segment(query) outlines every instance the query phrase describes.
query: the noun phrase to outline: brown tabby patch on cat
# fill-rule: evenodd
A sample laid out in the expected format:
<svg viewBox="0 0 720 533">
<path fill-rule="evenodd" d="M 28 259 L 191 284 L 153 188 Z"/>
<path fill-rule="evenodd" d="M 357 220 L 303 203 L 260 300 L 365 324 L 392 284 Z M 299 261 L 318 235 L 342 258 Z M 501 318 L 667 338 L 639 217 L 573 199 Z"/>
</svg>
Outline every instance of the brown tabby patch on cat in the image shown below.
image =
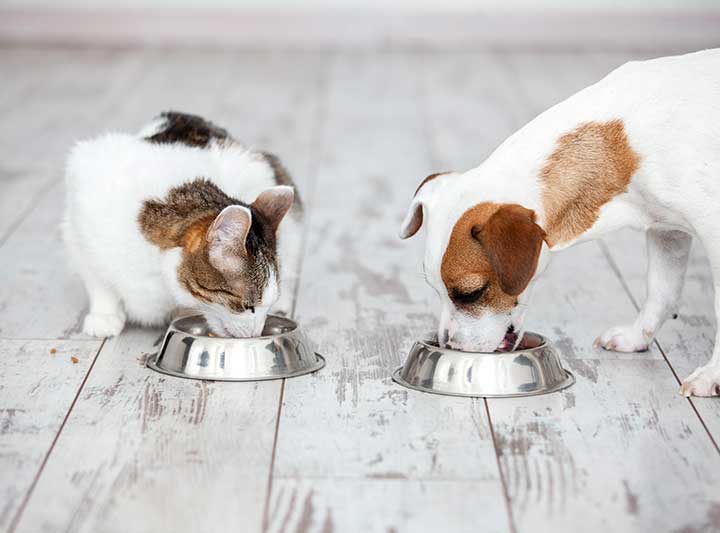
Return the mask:
<svg viewBox="0 0 720 533">
<path fill-rule="evenodd" d="M 219 303 L 237 312 L 252 308 L 262 297 L 262 293 L 272 273 L 277 274 L 276 239 L 273 225 L 260 210 L 227 195 L 213 183 L 205 179 L 199 178 L 195 180 L 171 189 L 164 199 L 152 199 L 145 201 L 138 217 L 141 231 L 148 241 L 164 250 L 176 247 L 182 247 L 182 259 L 178 268 L 178 280 L 193 296 L 209 303 Z M 220 212 L 228 206 L 242 206 L 250 209 L 252 221 L 243 246 L 239 244 L 232 254 L 238 263 L 239 268 L 222 272 L 211 264 L 209 254 L 211 243 L 207 240 L 208 231 Z"/>
<path fill-rule="evenodd" d="M 171 111 L 160 113 L 159 118 L 164 119 L 160 131 L 144 139 L 150 142 L 160 144 L 180 143 L 194 147 L 205 147 L 213 140 L 220 141 L 233 140 L 228 131 L 199 116 Z"/>
</svg>

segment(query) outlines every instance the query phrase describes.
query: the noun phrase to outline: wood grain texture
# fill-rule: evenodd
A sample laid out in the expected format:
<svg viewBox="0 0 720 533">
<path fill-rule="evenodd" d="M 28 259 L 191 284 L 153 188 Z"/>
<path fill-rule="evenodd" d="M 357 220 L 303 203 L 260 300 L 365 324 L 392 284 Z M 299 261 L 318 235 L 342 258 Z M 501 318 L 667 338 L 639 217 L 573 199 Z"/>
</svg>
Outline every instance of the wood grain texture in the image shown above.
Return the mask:
<svg viewBox="0 0 720 533">
<path fill-rule="evenodd" d="M 424 284 L 418 262 L 421 241 L 398 242 L 397 231 L 413 190 L 428 170 L 427 144 L 418 96 L 419 80 L 414 57 L 367 54 L 338 57 L 331 74 L 322 159 L 315 193 L 310 208 L 308 247 L 298 297 L 297 316 L 328 361 L 325 369 L 315 375 L 287 381 L 279 427 L 268 529 L 282 531 L 288 514 L 292 523 L 303 498 L 323 503 L 311 530 L 321 530 L 328 515 L 339 531 L 357 531 L 423 528 L 446 520 L 450 529 L 466 530 L 476 525 L 470 514 L 442 513 L 442 509 L 463 509 L 473 505 L 467 487 L 481 488 L 487 530 L 506 530 L 508 521 L 490 433 L 483 407 L 470 400 L 418 394 L 398 387 L 389 378 L 415 339 L 425 335 L 435 324 L 430 308 L 434 297 Z M 423 511 L 417 507 L 432 501 L 434 506 Z M 384 493 L 394 503 L 381 502 Z"/>
<path fill-rule="evenodd" d="M 86 306 L 86 297 L 79 278 L 71 275 L 61 240 L 60 227 L 64 192 L 61 185 L 55 184 L 41 198 L 30 214 L 17 228 L 0 249 L 0 278 L 3 287 L 0 293 L 0 338 L 39 338 L 54 339 L 76 337 L 81 328 Z"/>
<path fill-rule="evenodd" d="M 156 349 L 154 344 L 161 331 L 133 329 L 107 342 L 56 445 L 16 530 L 32 532 L 65 530 L 76 531 L 194 531 L 216 527 L 229 530 L 256 529 L 264 498 L 262 488 L 271 454 L 280 382 L 248 383 L 212 383 L 166 377 L 151 371 L 144 366 L 146 357 Z"/>
<path fill-rule="evenodd" d="M 48 451 L 101 345 L 101 341 L 68 341 L 6 340 L 2 339 L 0 344 L 0 530 L 5 531 L 18 513 Z"/>
<path fill-rule="evenodd" d="M 694 241 L 677 319 L 667 321 L 656 336 L 656 341 L 680 380 L 684 379 L 696 368 L 707 363 L 711 357 L 714 346 L 717 319 L 714 314 L 713 279 L 709 264 L 701 244 L 696 240 Z M 639 232 L 626 230 L 604 238 L 609 255 L 618 266 L 631 293 L 636 306 L 642 305 L 646 296 L 646 247 L 644 235 Z M 713 436 L 716 443 L 720 443 L 720 402 L 715 398 L 692 398 L 690 400 Z"/>
<path fill-rule="evenodd" d="M 487 497 L 494 489 L 494 484 L 476 481 L 384 479 L 276 479 L 270 509 L 271 521 L 265 531 L 275 533 L 301 532 L 306 533 L 356 532 L 397 532 L 450 531 L 454 533 L 505 532 L 509 530 L 508 524 L 495 519 L 497 512 L 495 499 Z"/>
<path fill-rule="evenodd" d="M 519 531 L 532 531 L 539 522 L 549 530 L 574 532 L 581 523 L 587 531 L 690 531 L 709 520 L 716 528 L 720 497 L 716 489 L 720 480 L 720 458 L 685 399 L 677 394 L 677 385 L 665 362 L 660 360 L 617 360 L 609 356 L 593 360 L 565 360 L 578 379 L 576 385 L 562 393 L 519 401 L 515 399 L 488 401 L 503 473 L 512 502 L 513 515 Z"/>
<path fill-rule="evenodd" d="M 139 64 L 139 56 L 116 51 L 21 50 L 0 54 L 0 72 L 3 78 L 3 90 L 0 99 L 0 205 L 0 244 L 5 241 L 18 222 L 35 204 L 39 195 L 47 191 L 52 183 L 60 179 L 64 168 L 64 156 L 71 142 L 98 130 L 112 108 L 134 80 Z"/>
</svg>

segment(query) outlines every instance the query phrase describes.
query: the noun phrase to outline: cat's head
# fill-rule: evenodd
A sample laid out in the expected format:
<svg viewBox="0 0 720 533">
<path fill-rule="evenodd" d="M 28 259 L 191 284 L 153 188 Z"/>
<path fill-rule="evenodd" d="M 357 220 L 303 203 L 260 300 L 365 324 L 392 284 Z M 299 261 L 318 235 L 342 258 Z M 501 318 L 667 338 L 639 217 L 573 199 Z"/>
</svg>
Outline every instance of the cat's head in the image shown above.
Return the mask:
<svg viewBox="0 0 720 533">
<path fill-rule="evenodd" d="M 277 241 L 277 229 L 294 202 L 293 187 L 279 186 L 264 191 L 250 206 L 234 205 L 227 206 L 218 214 L 202 218 L 185 230 L 182 240 L 182 253 L 176 270 L 177 280 L 176 291 L 181 292 L 178 299 L 182 305 L 195 308 L 204 315 L 212 331 L 217 335 L 233 337 L 260 336 L 268 312 L 279 296 L 279 283 Z"/>
</svg>

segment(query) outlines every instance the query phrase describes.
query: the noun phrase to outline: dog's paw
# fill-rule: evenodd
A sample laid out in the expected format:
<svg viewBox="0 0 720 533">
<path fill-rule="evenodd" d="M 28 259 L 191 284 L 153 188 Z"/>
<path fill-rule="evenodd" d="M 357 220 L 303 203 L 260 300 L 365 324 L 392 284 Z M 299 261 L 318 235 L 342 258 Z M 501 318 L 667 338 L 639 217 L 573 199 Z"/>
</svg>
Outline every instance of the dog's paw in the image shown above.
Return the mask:
<svg viewBox="0 0 720 533">
<path fill-rule="evenodd" d="M 646 331 L 639 330 L 634 326 L 616 326 L 607 330 L 594 341 L 594 348 L 603 348 L 607 350 L 621 352 L 635 352 L 646 351 L 652 338 L 652 334 Z"/>
<path fill-rule="evenodd" d="M 123 314 L 106 314 L 92 313 L 85 316 L 83 327 L 83 332 L 87 335 L 99 338 L 117 336 L 123 330 L 126 318 Z"/>
<path fill-rule="evenodd" d="M 700 396 L 705 397 L 716 396 L 720 396 L 720 369 L 716 366 L 704 366 L 697 369 L 687 378 L 683 382 L 680 389 L 680 393 L 684 396 Z"/>
</svg>

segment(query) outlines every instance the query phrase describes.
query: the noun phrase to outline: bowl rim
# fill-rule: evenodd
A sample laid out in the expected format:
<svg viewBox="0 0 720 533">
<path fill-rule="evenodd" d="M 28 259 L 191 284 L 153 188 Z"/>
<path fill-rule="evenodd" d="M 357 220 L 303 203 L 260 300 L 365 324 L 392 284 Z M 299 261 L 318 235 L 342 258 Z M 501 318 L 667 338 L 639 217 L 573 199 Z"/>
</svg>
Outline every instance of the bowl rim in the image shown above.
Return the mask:
<svg viewBox="0 0 720 533">
<path fill-rule="evenodd" d="M 540 339 L 540 344 L 534 347 L 511 351 L 503 352 L 499 352 L 495 351 L 491 352 L 471 351 L 458 350 L 450 348 L 445 348 L 441 347 L 432 340 L 422 339 L 415 341 L 415 345 L 421 345 L 426 348 L 447 353 L 456 354 L 496 356 L 503 356 L 535 352 L 535 351 L 552 346 L 552 344 L 546 336 L 532 331 L 526 331 L 523 335 L 534 335 Z"/>
<path fill-rule="evenodd" d="M 270 375 L 251 377 L 240 377 L 242 378 L 229 377 L 196 376 L 180 372 L 177 372 L 161 367 L 157 362 L 160 352 L 160 350 L 149 357 L 145 365 L 152 370 L 161 374 L 184 379 L 200 381 L 248 382 L 268 381 L 293 378 L 314 373 L 325 367 L 326 363 L 326 359 L 317 352 L 313 352 L 316 358 L 315 364 L 309 367 L 288 374 L 276 375 Z"/>
<path fill-rule="evenodd" d="M 285 336 L 299 333 L 300 329 L 296 321 L 288 317 L 272 314 L 268 314 L 266 318 L 273 318 L 292 323 L 293 328 L 284 332 L 271 335 L 264 335 L 253 337 L 226 337 L 203 335 L 193 333 L 184 329 L 179 328 L 176 324 L 183 320 L 200 318 L 206 323 L 205 317 L 200 313 L 195 313 L 178 317 L 172 320 L 167 330 L 166 335 L 172 330 L 176 331 L 181 334 L 197 339 L 205 339 L 214 342 L 243 342 L 248 343 L 256 341 L 275 339 Z"/>
<path fill-rule="evenodd" d="M 395 370 L 391 376 L 392 380 L 403 387 L 423 393 L 447 396 L 471 398 L 491 398 L 495 399 L 537 396 L 557 392 L 568 388 L 576 383 L 575 375 L 563 367 L 562 369 L 565 374 L 565 379 L 549 388 L 526 392 L 489 394 L 459 392 L 455 392 L 429 388 L 411 384 L 401 376 L 404 365 Z M 484 352 L 475 352 L 479 354 Z M 511 354 L 516 352 L 507 352 Z"/>
</svg>

